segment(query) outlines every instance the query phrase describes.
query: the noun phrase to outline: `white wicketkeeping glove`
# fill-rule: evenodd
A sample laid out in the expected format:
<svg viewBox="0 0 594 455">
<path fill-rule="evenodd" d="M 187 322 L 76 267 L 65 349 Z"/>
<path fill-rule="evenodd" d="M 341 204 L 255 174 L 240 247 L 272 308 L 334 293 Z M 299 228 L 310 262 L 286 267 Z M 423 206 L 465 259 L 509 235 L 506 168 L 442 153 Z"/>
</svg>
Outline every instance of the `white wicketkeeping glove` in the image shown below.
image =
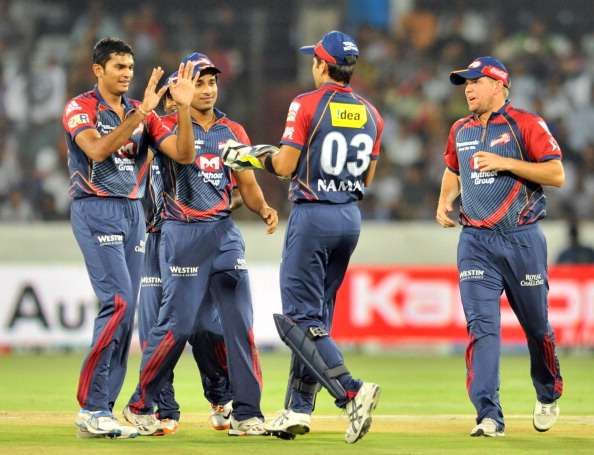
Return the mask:
<svg viewBox="0 0 594 455">
<path fill-rule="evenodd" d="M 223 149 L 222 156 L 224 164 L 237 171 L 248 169 L 265 169 L 259 158 L 268 154 L 276 154 L 280 150 L 276 147 L 271 145 L 257 145 L 253 146 L 242 144 L 230 138 L 225 144 Z"/>
</svg>

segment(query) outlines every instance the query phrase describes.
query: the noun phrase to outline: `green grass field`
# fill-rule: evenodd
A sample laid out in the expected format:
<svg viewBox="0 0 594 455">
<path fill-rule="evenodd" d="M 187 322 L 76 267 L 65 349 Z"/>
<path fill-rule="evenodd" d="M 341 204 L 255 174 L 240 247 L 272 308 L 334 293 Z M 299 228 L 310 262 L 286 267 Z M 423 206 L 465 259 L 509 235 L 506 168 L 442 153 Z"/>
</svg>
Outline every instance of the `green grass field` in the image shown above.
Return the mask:
<svg viewBox="0 0 594 455">
<path fill-rule="evenodd" d="M 370 433 L 355 445 L 346 445 L 342 439 L 347 422 L 325 392 L 320 395 L 310 434 L 289 442 L 270 437 L 230 438 L 225 433 L 212 431 L 207 423 L 208 406 L 203 396 L 196 368 L 187 352 L 176 369 L 176 392 L 183 411 L 180 432 L 173 436 L 160 438 L 141 437 L 133 440 L 77 439 L 73 421 L 76 411 L 75 388 L 82 355 L 20 355 L 0 357 L 0 453 L 21 454 L 158 454 L 217 454 L 221 453 L 303 455 L 359 454 L 476 453 L 487 450 L 489 454 L 510 453 L 594 454 L 594 357 L 561 357 L 562 372 L 565 380 L 565 394 L 561 402 L 561 419 L 551 431 L 540 434 L 532 429 L 530 416 L 535 396 L 530 382 L 528 356 L 507 356 L 502 359 L 502 400 L 507 418 L 506 438 L 469 438 L 468 433 L 474 423 L 473 409 L 466 396 L 463 355 L 446 357 L 346 354 L 347 366 L 357 375 L 382 385 L 382 396 Z M 283 353 L 262 355 L 264 377 L 263 412 L 271 418 L 282 406 L 289 357 Z M 135 356 L 130 360 L 129 374 L 116 407 L 118 415 L 136 384 L 139 357 Z"/>
</svg>

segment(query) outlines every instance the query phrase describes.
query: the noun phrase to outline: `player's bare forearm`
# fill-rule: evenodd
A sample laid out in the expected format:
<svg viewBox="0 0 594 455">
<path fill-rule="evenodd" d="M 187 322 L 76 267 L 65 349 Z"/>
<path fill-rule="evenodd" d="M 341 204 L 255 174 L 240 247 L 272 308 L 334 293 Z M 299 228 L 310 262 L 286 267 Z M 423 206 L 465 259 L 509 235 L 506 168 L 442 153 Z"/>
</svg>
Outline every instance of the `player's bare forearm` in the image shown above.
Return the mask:
<svg viewBox="0 0 594 455">
<path fill-rule="evenodd" d="M 297 166 L 301 151 L 295 148 L 287 145 L 283 145 L 279 148 L 279 152 L 272 157 L 272 162 L 275 172 L 275 174 L 281 177 L 291 177 Z"/>
<path fill-rule="evenodd" d="M 503 157 L 489 152 L 479 151 L 474 156 L 477 161 L 477 165 L 480 171 L 508 171 L 522 178 L 537 184 L 560 187 L 564 184 L 565 176 L 563 166 L 561 161 L 557 159 L 541 162 L 531 162 Z"/>
<path fill-rule="evenodd" d="M 366 172 L 364 182 L 366 188 L 368 188 L 372 183 L 374 178 L 377 165 L 377 160 L 372 160 Z"/>
<path fill-rule="evenodd" d="M 234 172 L 238 182 L 238 188 L 245 205 L 249 209 L 260 216 L 267 226 L 267 233 L 272 234 L 275 230 L 278 223 L 278 216 L 277 211 L 268 205 L 263 195 L 262 191 L 255 178 L 253 171 L 247 170 L 239 172 Z"/>
<path fill-rule="evenodd" d="M 453 211 L 453 204 L 454 202 L 460 194 L 460 183 L 458 175 L 446 168 L 443 175 L 439 199 L 436 214 L 436 221 L 443 227 L 453 227 L 457 224 L 449 217 L 449 213 Z"/>
<path fill-rule="evenodd" d="M 243 201 L 241 196 L 237 190 L 238 189 L 234 189 L 232 193 L 230 207 L 230 211 L 234 211 L 239 208 L 243 205 Z"/>
<path fill-rule="evenodd" d="M 262 208 L 268 205 L 265 200 L 262 191 L 255 178 L 253 171 L 246 170 L 241 172 L 236 173 L 238 181 L 238 188 L 242 199 L 246 207 L 253 212 L 259 214 Z"/>
<path fill-rule="evenodd" d="M 540 162 L 536 163 L 523 161 L 509 158 L 508 167 L 508 171 L 518 176 L 535 183 L 543 185 L 559 187 L 563 186 L 565 179 L 564 169 L 561 161 L 557 159 L 544 162 Z"/>
<path fill-rule="evenodd" d="M 137 109 L 130 115 L 126 117 L 122 123 L 108 134 L 101 136 L 98 131 L 92 128 L 83 131 L 75 137 L 75 142 L 91 160 L 99 162 L 103 161 L 116 151 L 128 141 L 133 132 L 144 119 L 146 116 Z"/>
<path fill-rule="evenodd" d="M 176 155 L 173 159 L 183 164 L 187 164 L 192 163 L 195 157 L 195 153 L 194 142 L 195 142 L 189 106 L 178 106 L 177 112 L 178 120 L 177 138 L 176 141 Z"/>
</svg>

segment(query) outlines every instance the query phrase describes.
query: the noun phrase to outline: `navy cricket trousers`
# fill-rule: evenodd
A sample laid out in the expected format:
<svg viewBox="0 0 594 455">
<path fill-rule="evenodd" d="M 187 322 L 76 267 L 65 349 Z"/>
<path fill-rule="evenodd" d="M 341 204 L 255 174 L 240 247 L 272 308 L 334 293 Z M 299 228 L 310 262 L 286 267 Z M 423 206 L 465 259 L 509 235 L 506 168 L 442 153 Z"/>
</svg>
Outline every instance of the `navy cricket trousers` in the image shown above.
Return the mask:
<svg viewBox="0 0 594 455">
<path fill-rule="evenodd" d="M 200 308 L 198 320 L 198 330 L 189 340 L 192 345 L 192 350 L 200 372 L 204 393 L 209 402 L 215 404 L 224 404 L 232 399 L 229 381 L 227 375 L 226 352 L 220 319 L 215 305 L 205 305 Z M 156 324 L 163 297 L 159 255 L 160 232 L 149 232 L 147 236 L 144 263 L 138 306 L 138 327 L 140 343 L 143 350 L 147 344 L 151 328 Z M 175 397 L 173 382 L 174 374 L 172 370 L 155 400 L 158 414 L 161 419 L 169 418 L 179 420 L 180 416 L 180 409 Z"/>
<path fill-rule="evenodd" d="M 493 418 L 503 429 L 504 421 L 499 395 L 500 319 L 500 296 L 504 291 L 513 310 L 526 335 L 531 361 L 531 376 L 538 400 L 544 403 L 551 403 L 562 395 L 563 384 L 555 349 L 554 335 L 548 320 L 548 303 L 547 250 L 545 237 L 537 224 L 532 224 L 505 231 L 500 231 L 467 227 L 462 230 L 458 247 L 458 262 L 460 293 L 470 339 L 466 353 L 467 375 L 467 387 L 470 398 L 477 411 L 477 424 L 485 417 Z"/>
<path fill-rule="evenodd" d="M 130 400 L 130 406 L 136 413 L 152 413 L 155 399 L 183 351 L 185 344 L 196 331 L 200 323 L 200 310 L 211 293 L 221 319 L 226 350 L 228 372 L 233 393 L 233 415 L 238 421 L 253 417 L 261 417 L 260 404 L 262 379 L 258 353 L 254 342 L 253 331 L 253 315 L 248 273 L 245 264 L 244 243 L 238 229 L 230 218 L 215 221 L 191 223 L 166 221 L 162 227 L 160 245 L 161 276 L 163 281 L 163 301 L 159 311 L 156 325 L 151 328 L 143 354 L 140 374 L 139 387 Z"/>
<path fill-rule="evenodd" d="M 318 327 L 329 333 L 331 329 L 336 294 L 343 280 L 351 256 L 357 244 L 361 226 L 361 216 L 357 203 L 342 204 L 303 203 L 294 205 L 289 218 L 286 234 L 280 271 L 280 280 L 283 314 L 289 317 L 305 331 L 312 327 Z M 331 369 L 344 364 L 342 353 L 329 335 L 315 340 L 316 347 L 327 365 Z M 302 391 L 299 386 L 294 387 L 290 391 L 289 408 L 297 412 L 311 413 L 313 409 L 315 394 L 310 391 Z M 315 384 L 317 380 L 314 374 L 298 358 L 293 358 L 291 375 L 294 383 Z M 348 394 L 354 396 L 360 387 L 361 382 L 352 378 L 351 374 L 344 374 L 338 378 Z M 347 401 L 337 401 L 338 407 L 343 407 Z"/>
<path fill-rule="evenodd" d="M 77 398 L 81 408 L 93 411 L 99 410 L 111 411 L 122 386 L 125 375 L 141 272 L 144 252 L 144 215 L 140 201 L 123 198 L 109 198 L 90 197 L 74 200 L 71 209 L 71 222 L 73 231 L 83 255 L 92 286 L 99 301 L 99 311 L 94 323 L 94 332 L 90 351 L 84 360 L 78 384 Z"/>
</svg>

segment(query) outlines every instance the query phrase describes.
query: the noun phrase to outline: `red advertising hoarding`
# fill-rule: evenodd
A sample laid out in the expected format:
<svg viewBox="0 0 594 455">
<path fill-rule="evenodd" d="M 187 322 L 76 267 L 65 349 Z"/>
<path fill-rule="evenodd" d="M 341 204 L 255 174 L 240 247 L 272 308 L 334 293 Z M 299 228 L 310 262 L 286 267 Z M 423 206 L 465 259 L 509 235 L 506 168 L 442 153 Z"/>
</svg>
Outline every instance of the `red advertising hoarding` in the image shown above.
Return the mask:
<svg viewBox="0 0 594 455">
<path fill-rule="evenodd" d="M 352 266 L 349 270 L 338 295 L 332 332 L 337 341 L 354 343 L 373 342 L 385 344 L 466 342 L 467 338 L 465 320 L 460 301 L 457 269 L 449 267 Z M 594 346 L 594 266 L 557 266 L 549 269 L 549 315 L 559 346 Z M 501 317 L 502 339 L 505 344 L 525 343 L 525 336 L 503 294 L 501 304 Z"/>
</svg>

